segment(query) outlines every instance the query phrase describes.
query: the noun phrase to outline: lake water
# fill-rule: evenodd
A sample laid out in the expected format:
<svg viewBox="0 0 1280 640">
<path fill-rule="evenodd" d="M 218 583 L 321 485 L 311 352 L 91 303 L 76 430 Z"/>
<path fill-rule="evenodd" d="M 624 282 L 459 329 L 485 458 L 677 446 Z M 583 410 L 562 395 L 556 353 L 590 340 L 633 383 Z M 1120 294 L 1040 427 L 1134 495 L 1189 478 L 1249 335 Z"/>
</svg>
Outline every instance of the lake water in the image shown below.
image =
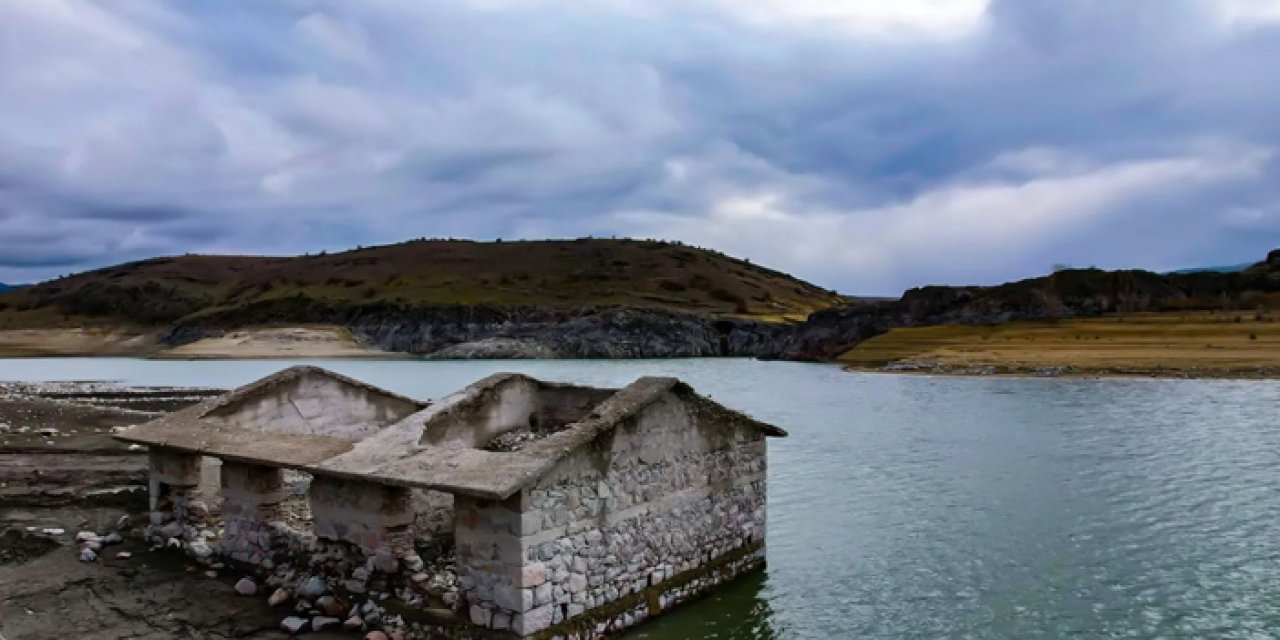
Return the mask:
<svg viewBox="0 0 1280 640">
<path fill-rule="evenodd" d="M 1280 636 L 1280 384 L 1264 381 L 1068 380 L 924 377 L 851 374 L 830 366 L 712 359 L 664 361 L 341 361 L 317 363 L 399 392 L 424 398 L 442 395 L 496 370 L 523 371 L 542 378 L 619 386 L 640 375 L 676 375 L 717 400 L 789 429 L 791 438 L 770 441 L 768 571 L 643 627 L 628 639 L 733 638 L 1252 638 Z M 0 360 L 0 380 L 109 379 L 135 384 L 236 386 L 288 365 L 283 362 L 179 362 L 103 359 Z"/>
</svg>

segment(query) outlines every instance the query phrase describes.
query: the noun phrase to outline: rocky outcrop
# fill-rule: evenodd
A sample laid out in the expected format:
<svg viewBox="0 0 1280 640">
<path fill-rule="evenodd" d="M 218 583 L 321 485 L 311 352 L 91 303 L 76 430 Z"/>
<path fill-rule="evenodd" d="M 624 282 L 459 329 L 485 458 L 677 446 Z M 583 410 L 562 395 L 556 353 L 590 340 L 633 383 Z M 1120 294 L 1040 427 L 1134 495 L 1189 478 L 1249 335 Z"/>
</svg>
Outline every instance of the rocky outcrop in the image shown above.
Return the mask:
<svg viewBox="0 0 1280 640">
<path fill-rule="evenodd" d="M 778 356 L 782 360 L 829 361 L 861 342 L 895 328 L 935 325 L 992 325 L 1015 320 L 1047 319 L 1096 316 L 1106 313 L 1210 309 L 1251 309 L 1266 302 L 1266 294 L 1280 290 L 1280 250 L 1269 255 L 1267 261 L 1241 273 L 1158 274 L 1145 271 L 1064 270 L 1051 275 L 990 287 L 924 287 L 910 290 L 899 300 L 863 303 L 817 311 L 798 327 Z"/>
<path fill-rule="evenodd" d="M 208 315 L 197 321 L 180 323 L 165 334 L 164 342 L 174 346 L 220 335 L 234 328 L 299 323 L 325 323 L 346 327 L 359 342 L 384 350 L 443 358 L 661 358 L 722 356 L 745 357 L 778 357 L 791 338 L 794 326 L 684 314 L 654 309 L 615 307 L 504 307 L 482 306 L 403 307 L 376 305 L 357 307 L 331 306 L 315 301 L 286 300 L 239 310 L 233 315 Z"/>
</svg>

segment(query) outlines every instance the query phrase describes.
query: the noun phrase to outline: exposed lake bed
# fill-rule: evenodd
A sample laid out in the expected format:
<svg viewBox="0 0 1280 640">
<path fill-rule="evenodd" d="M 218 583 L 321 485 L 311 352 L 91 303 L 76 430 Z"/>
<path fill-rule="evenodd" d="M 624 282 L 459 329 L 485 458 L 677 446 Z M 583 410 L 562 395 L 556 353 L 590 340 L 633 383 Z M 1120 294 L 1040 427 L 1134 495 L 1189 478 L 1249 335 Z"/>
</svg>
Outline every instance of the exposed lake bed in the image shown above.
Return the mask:
<svg viewBox="0 0 1280 640">
<path fill-rule="evenodd" d="M 638 638 L 999 637 L 1125 636 L 1130 637 L 1247 637 L 1280 625 L 1280 589 L 1270 579 L 1280 567 L 1280 471 L 1273 465 L 1280 448 L 1273 415 L 1280 389 L 1266 381 L 1195 380 L 971 378 L 851 374 L 829 365 L 707 359 L 650 361 L 329 361 L 315 363 L 416 398 L 436 398 L 488 373 L 511 370 L 550 379 L 616 387 L 643 375 L 675 375 L 720 402 L 786 428 L 793 435 L 770 446 L 768 570 L 635 631 Z M 0 359 L 0 380 L 110 380 L 129 385 L 233 387 L 291 364 L 278 361 L 154 361 L 123 359 Z M 75 560 L 69 547 L 56 552 Z"/>
</svg>

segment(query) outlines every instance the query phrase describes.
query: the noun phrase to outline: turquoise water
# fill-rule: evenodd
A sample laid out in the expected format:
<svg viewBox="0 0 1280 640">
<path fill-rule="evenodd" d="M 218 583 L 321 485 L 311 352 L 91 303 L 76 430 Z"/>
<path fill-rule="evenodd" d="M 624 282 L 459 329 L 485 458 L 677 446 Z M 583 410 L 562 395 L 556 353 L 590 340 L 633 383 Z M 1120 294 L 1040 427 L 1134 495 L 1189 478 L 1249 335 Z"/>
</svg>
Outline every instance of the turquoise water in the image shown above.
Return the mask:
<svg viewBox="0 0 1280 640">
<path fill-rule="evenodd" d="M 630 639 L 723 638 L 1265 638 L 1280 635 L 1280 386 L 1266 381 L 1079 380 L 926 377 L 850 374 L 828 366 L 731 360 L 668 361 L 334 362 L 320 364 L 412 396 L 437 397 L 493 371 L 516 370 L 546 378 L 604 385 L 623 385 L 639 375 L 677 375 L 717 400 L 789 429 L 792 437 L 770 442 L 768 570 L 631 633 Z M 281 362 L 178 362 L 102 359 L 0 360 L 0 380 L 111 379 L 134 384 L 235 386 L 288 365 Z"/>
</svg>

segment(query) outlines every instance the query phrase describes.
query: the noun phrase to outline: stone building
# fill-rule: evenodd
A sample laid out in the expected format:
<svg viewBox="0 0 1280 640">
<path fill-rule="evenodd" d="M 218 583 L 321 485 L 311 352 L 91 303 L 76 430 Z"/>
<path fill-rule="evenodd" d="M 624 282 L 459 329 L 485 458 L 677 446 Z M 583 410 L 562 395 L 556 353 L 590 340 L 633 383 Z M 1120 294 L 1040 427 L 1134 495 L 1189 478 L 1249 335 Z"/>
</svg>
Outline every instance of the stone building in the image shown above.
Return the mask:
<svg viewBox="0 0 1280 640">
<path fill-rule="evenodd" d="M 278 589 L 273 602 L 292 597 L 305 629 L 344 621 L 349 628 L 384 628 L 419 637 L 472 638 L 530 637 L 583 638 L 619 631 L 709 591 L 713 586 L 764 565 L 766 438 L 786 433 L 715 403 L 674 378 L 642 378 L 619 390 L 547 383 L 519 374 L 494 374 L 433 403 L 418 402 L 316 367 L 296 367 L 118 435 L 122 440 L 150 447 L 153 538 L 207 563 L 232 561 L 237 569 Z M 198 496 L 202 467 L 221 463 L 219 490 Z"/>
</svg>

